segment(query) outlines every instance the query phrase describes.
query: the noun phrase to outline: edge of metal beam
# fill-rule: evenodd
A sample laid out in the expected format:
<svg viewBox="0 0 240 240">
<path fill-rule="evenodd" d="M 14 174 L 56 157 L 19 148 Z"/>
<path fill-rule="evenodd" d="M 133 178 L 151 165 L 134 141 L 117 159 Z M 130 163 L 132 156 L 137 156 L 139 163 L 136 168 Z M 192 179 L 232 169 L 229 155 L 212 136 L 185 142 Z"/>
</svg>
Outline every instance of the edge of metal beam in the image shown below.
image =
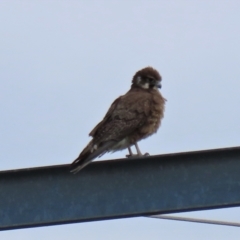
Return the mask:
<svg viewBox="0 0 240 240">
<path fill-rule="evenodd" d="M 4 171 L 0 172 L 0 230 L 13 229 L 71 223 L 100 220 L 178 212 L 240 206 L 240 147 L 229 148 L 159 155 L 132 159 L 123 159 L 94 162 L 75 175 L 69 173 L 69 165 L 62 165 Z"/>
</svg>

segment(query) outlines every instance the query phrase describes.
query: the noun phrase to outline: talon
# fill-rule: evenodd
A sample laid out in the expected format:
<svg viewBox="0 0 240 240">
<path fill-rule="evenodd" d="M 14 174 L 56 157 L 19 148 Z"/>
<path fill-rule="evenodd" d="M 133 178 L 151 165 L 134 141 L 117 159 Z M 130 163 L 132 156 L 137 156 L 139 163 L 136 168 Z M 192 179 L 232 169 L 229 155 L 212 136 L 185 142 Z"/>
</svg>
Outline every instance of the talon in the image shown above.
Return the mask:
<svg viewBox="0 0 240 240">
<path fill-rule="evenodd" d="M 128 147 L 129 154 L 125 156 L 128 158 L 141 157 L 146 156 L 150 156 L 150 154 L 148 153 L 143 154 L 141 153 L 139 148 L 137 144 L 138 143 L 135 143 L 136 151 L 137 149 L 137 154 L 133 154 L 133 153 L 130 147 Z"/>
<path fill-rule="evenodd" d="M 142 155 L 134 154 L 130 154 L 125 156 L 128 158 L 132 158 L 137 157 Z"/>
</svg>

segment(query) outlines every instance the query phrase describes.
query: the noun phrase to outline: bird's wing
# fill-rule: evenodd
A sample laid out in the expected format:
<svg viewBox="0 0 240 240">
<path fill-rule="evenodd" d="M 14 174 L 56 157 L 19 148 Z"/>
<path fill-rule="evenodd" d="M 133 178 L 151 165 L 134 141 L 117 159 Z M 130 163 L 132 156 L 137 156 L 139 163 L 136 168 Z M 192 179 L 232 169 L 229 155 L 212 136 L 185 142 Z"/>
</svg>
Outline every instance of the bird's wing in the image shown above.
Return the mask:
<svg viewBox="0 0 240 240">
<path fill-rule="evenodd" d="M 119 101 L 121 101 L 121 97 L 123 96 L 121 96 L 115 100 L 111 105 L 109 109 L 101 122 L 99 122 L 89 134 L 89 136 L 90 136 L 94 137 L 99 129 L 111 116 L 111 115 L 115 109 L 118 104 Z"/>
<path fill-rule="evenodd" d="M 109 109 L 107 113 L 101 122 L 91 131 L 89 135 L 95 139 L 95 142 L 101 142 L 111 140 L 119 141 L 138 128 L 146 121 L 146 119 L 150 112 L 151 96 L 148 92 L 143 92 L 129 91 L 128 93 L 122 96 L 115 100 Z"/>
<path fill-rule="evenodd" d="M 102 155 L 112 148 L 115 144 L 123 139 L 133 132 L 138 128 L 145 123 L 147 117 L 150 111 L 151 97 L 147 92 L 135 92 L 130 90 L 128 93 L 122 96 L 115 100 L 109 109 L 107 113 L 101 122 L 88 134 L 94 138 L 90 142 L 80 154 L 78 158 L 72 163 L 71 167 L 71 171 L 75 173 L 79 171 L 99 155 Z"/>
</svg>

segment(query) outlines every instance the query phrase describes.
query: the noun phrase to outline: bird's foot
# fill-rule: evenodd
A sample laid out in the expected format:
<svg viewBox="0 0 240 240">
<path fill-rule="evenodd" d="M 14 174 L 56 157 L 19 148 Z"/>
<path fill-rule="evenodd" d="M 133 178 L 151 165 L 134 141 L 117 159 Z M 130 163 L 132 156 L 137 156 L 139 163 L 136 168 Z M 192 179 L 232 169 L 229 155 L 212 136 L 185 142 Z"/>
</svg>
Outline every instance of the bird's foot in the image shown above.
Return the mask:
<svg viewBox="0 0 240 240">
<path fill-rule="evenodd" d="M 150 156 L 150 154 L 148 153 L 142 154 L 137 144 L 138 143 L 135 143 L 136 151 L 137 149 L 137 154 L 133 154 L 133 151 L 132 153 L 131 147 L 128 147 L 129 154 L 125 156 L 128 158 L 133 158 L 146 156 Z"/>
<path fill-rule="evenodd" d="M 132 158 L 139 157 L 150 156 L 150 154 L 148 153 L 144 153 L 146 154 L 129 154 L 125 156 L 128 158 Z"/>
<path fill-rule="evenodd" d="M 126 157 L 129 158 L 138 157 L 143 155 L 135 154 L 127 154 Z"/>
</svg>

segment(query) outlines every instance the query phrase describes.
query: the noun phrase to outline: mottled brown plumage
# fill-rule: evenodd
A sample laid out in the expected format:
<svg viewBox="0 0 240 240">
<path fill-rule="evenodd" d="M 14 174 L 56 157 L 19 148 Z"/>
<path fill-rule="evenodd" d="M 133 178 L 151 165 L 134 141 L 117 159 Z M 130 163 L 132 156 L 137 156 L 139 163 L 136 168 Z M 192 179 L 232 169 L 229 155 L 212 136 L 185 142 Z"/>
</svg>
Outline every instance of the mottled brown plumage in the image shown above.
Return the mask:
<svg viewBox="0 0 240 240">
<path fill-rule="evenodd" d="M 102 121 L 88 134 L 93 138 L 80 154 L 78 158 L 71 164 L 71 172 L 76 173 L 89 163 L 96 157 L 101 156 L 107 152 L 111 152 L 128 148 L 131 156 L 132 153 L 130 147 L 135 144 L 138 154 L 141 154 L 137 146 L 137 142 L 157 132 L 164 114 L 164 109 L 165 101 L 158 89 L 161 87 L 161 76 L 157 71 L 150 66 L 139 71 L 133 76 L 131 88 L 125 95 L 121 96 L 114 101 Z"/>
</svg>

